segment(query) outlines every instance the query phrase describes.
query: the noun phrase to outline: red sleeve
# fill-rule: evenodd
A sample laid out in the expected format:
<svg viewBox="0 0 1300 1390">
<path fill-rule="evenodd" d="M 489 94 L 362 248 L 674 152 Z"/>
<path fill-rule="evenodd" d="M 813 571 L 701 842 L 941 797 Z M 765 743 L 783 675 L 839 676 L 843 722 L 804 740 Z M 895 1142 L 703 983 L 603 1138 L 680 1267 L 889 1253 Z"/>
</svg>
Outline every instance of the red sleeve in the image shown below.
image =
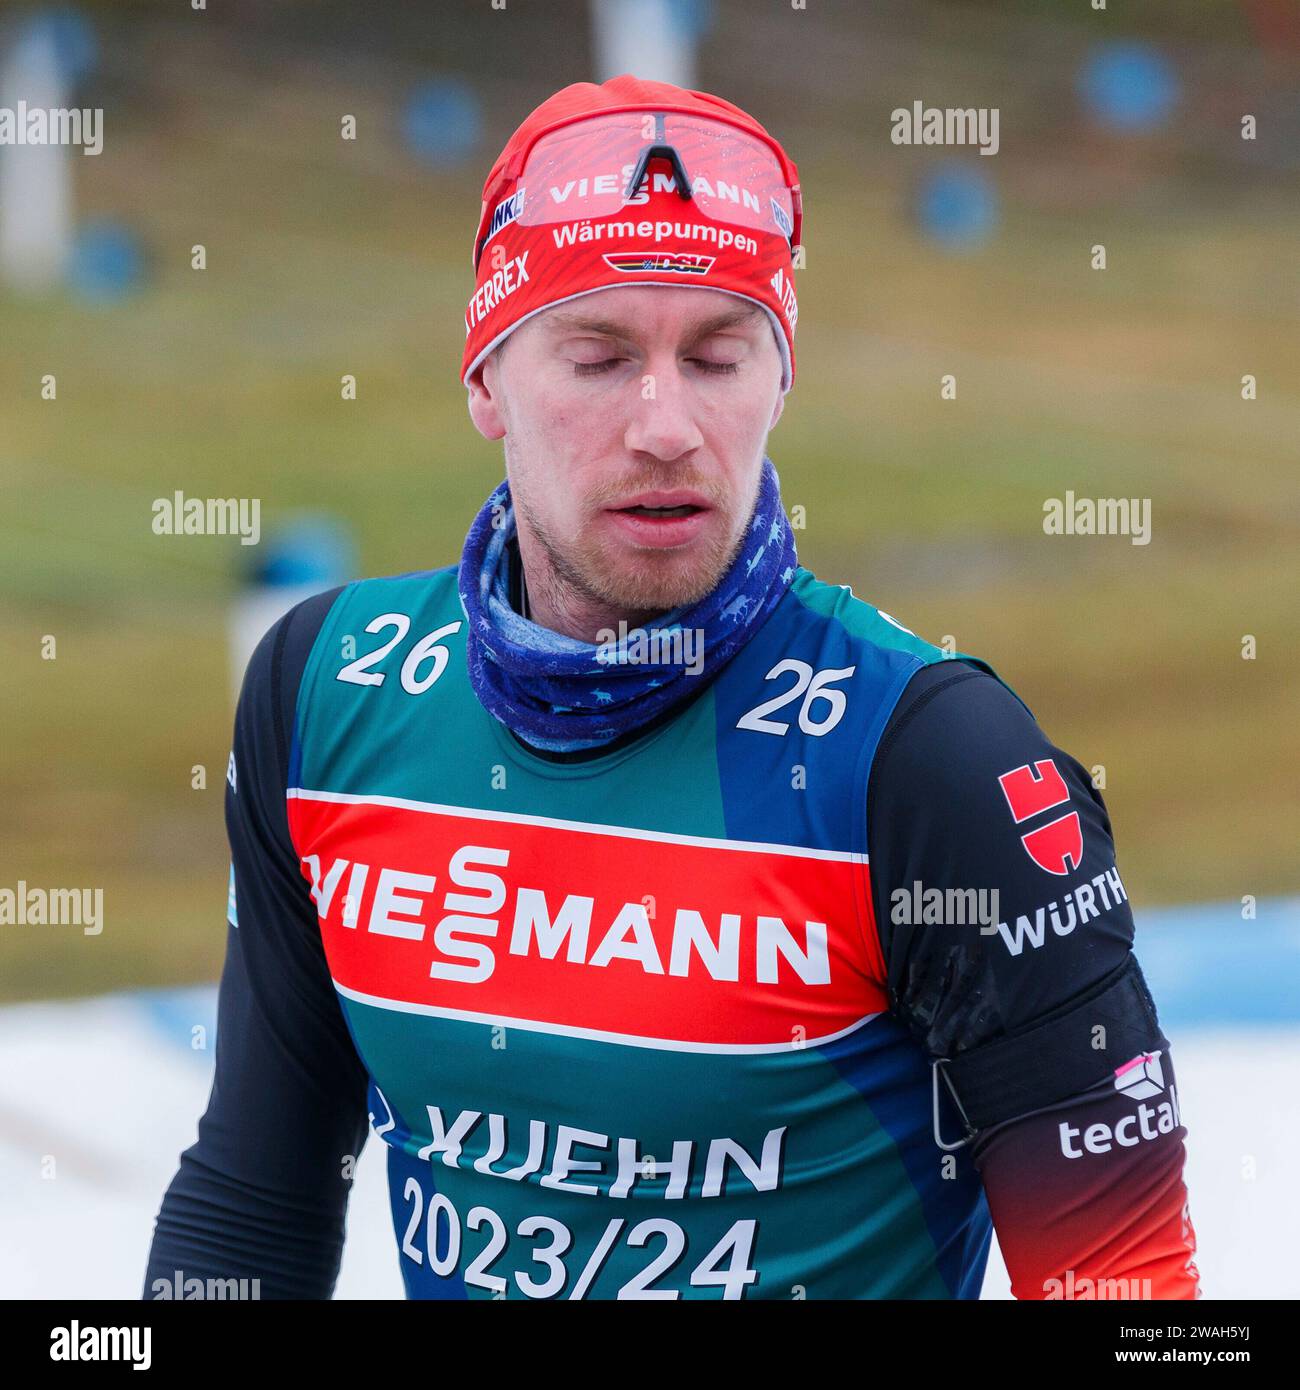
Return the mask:
<svg viewBox="0 0 1300 1390">
<path fill-rule="evenodd" d="M 1041 1111 L 993 1127 L 981 1133 L 974 1150 L 1015 1297 L 1022 1299 L 1194 1299 L 1200 1296 L 1194 1237 L 1183 1176 L 1185 1128 L 1181 1124 L 1174 1070 L 1168 1051 L 1153 1055 L 1083 1093 Z"/>
</svg>

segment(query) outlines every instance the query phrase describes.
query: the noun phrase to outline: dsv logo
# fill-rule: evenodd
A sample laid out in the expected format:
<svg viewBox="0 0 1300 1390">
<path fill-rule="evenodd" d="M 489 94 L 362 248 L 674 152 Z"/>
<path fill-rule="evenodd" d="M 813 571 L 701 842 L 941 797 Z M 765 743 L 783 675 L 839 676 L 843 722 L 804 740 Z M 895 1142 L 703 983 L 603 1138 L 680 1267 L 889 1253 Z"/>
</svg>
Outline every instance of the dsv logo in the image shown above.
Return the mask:
<svg viewBox="0 0 1300 1390">
<path fill-rule="evenodd" d="M 1032 768 L 1026 764 L 1000 775 L 998 780 L 1014 820 L 1018 825 L 1070 801 L 1069 791 L 1053 760 L 1045 759 L 1034 763 Z M 1021 839 L 1026 852 L 1039 867 L 1055 875 L 1064 875 L 1080 867 L 1082 858 L 1082 834 L 1078 812 L 1069 812 L 1023 834 Z"/>
</svg>

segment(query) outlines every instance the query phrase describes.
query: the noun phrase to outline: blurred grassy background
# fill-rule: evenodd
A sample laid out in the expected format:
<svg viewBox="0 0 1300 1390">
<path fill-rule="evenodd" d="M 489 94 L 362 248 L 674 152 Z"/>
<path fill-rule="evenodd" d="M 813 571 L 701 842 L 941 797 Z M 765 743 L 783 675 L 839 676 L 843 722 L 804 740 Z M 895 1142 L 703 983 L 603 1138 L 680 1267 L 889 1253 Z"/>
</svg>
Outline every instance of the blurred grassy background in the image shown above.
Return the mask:
<svg viewBox="0 0 1300 1390">
<path fill-rule="evenodd" d="M 1140 906 L 1295 890 L 1296 649 L 1300 407 L 1296 50 L 1257 20 L 1288 6 L 1151 3 L 1137 18 L 1031 3 L 758 5 L 724 0 L 701 50 L 698 83 L 752 110 L 800 164 L 807 213 L 796 385 L 769 445 L 788 504 L 807 508 L 800 559 L 930 637 L 986 657 L 1026 700 L 1051 738 L 1089 766 L 1102 763 L 1125 881 Z M 427 11 L 299 4 L 217 7 L 202 15 L 145 2 L 94 6 L 101 65 L 78 101 L 106 108 L 105 153 L 76 161 L 78 214 L 130 218 L 151 253 L 146 291 L 113 306 L 0 297 L 0 885 L 103 886 L 106 930 L 0 926 L 0 998 L 41 997 L 215 977 L 224 951 L 225 854 L 221 799 L 232 709 L 225 615 L 248 552 L 232 538 L 154 536 L 154 497 L 261 497 L 263 533 L 302 506 L 336 512 L 356 526 L 363 573 L 399 572 L 453 562 L 472 514 L 501 473 L 501 452 L 472 429 L 457 380 L 482 179 L 512 127 L 557 87 L 592 76 L 584 5 L 444 3 Z M 919 236 L 909 213 L 916 180 L 948 151 L 892 146 L 889 111 L 913 103 L 1001 108 L 1001 153 L 981 160 L 1002 201 L 999 233 L 979 252 L 954 257 Z M 1122 138 L 1090 128 L 1073 94 L 1078 63 L 1101 33 L 1147 32 L 1173 56 L 1185 87 L 1173 121 L 1160 133 Z M 469 76 L 484 100 L 484 141 L 469 166 L 433 172 L 406 154 L 396 128 L 402 94 L 434 71 Z M 1044 536 L 1043 501 L 1065 494 L 1151 498 L 1153 540 Z M 1241 112 L 1261 116 L 1257 145 L 1238 139 Z M 358 115 L 359 140 L 339 140 L 341 113 Z M 940 401 L 939 378 L 957 374 L 958 400 Z M 1240 377 L 1258 377 L 1260 400 L 1242 402 Z M 57 375 L 58 401 L 39 399 L 43 373 Z M 357 401 L 339 399 L 343 372 L 358 377 Z M 1089 269 L 1092 244 L 1107 245 L 1109 269 Z M 208 270 L 189 269 L 190 246 L 207 246 Z M 42 635 L 57 636 L 57 660 L 41 660 Z M 207 767 L 207 790 L 191 790 L 192 765 Z M 1240 658 L 1245 633 L 1258 637 L 1258 659 Z"/>
</svg>

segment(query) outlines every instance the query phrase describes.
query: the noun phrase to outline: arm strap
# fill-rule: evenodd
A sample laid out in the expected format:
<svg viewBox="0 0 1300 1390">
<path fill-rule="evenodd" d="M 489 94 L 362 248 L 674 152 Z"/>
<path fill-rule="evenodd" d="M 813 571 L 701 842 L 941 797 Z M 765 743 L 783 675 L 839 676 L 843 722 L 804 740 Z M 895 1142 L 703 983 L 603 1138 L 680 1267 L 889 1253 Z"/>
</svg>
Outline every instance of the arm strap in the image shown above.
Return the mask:
<svg viewBox="0 0 1300 1390">
<path fill-rule="evenodd" d="M 982 1130 L 1050 1106 L 1092 1088 L 1139 1054 L 1168 1049 L 1169 1043 L 1159 1027 L 1155 1007 L 1136 958 L 1130 953 L 1125 962 L 1090 990 L 1027 1029 L 948 1058 L 934 1059 L 935 1141 L 945 1150 L 962 1147 Z M 958 1144 L 944 1143 L 939 1134 L 938 1081 L 942 1077 L 962 1119 L 966 1137 Z"/>
</svg>

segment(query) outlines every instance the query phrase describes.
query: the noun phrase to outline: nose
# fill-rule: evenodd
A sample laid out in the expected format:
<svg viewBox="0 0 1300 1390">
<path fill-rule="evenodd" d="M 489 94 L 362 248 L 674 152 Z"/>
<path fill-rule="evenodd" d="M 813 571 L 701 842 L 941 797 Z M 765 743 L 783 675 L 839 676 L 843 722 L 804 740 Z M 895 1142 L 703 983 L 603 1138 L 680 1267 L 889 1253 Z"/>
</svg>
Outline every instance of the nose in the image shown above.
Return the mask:
<svg viewBox="0 0 1300 1390">
<path fill-rule="evenodd" d="M 691 389 L 675 359 L 670 358 L 659 362 L 651 361 L 641 379 L 635 406 L 625 434 L 625 445 L 629 450 L 650 455 L 666 462 L 672 462 L 700 447 L 704 439 L 696 424 Z"/>
</svg>

